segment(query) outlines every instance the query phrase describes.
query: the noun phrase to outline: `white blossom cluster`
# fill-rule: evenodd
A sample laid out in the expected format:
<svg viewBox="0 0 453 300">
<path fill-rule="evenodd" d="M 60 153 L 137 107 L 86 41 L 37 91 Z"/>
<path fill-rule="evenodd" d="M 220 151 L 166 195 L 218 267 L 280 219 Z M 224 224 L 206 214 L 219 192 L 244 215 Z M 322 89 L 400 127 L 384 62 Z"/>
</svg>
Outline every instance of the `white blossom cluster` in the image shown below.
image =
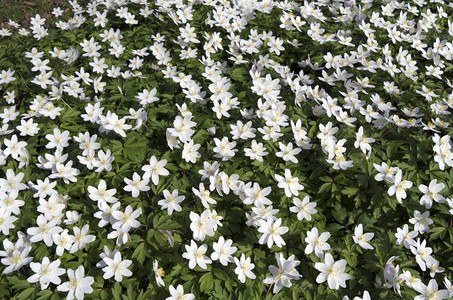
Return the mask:
<svg viewBox="0 0 453 300">
<path fill-rule="evenodd" d="M 453 47 L 452 4 L 444 0 L 424 1 L 324 0 L 320 1 L 178 0 L 93 0 L 85 7 L 71 0 L 73 17 L 64 22 L 62 8 L 52 9 L 58 33 L 69 33 L 89 27 L 91 34 L 61 49 L 44 43 L 53 36 L 44 18 L 37 14 L 26 28 L 11 20 L 0 32 L 0 42 L 16 33 L 35 42 L 23 55 L 31 75 L 25 80 L 17 67 L 0 68 L 0 91 L 4 99 L 0 114 L 0 231 L 3 249 L 0 253 L 4 275 L 25 270 L 28 283 L 38 283 L 42 291 L 55 284 L 57 291 L 68 292 L 67 299 L 82 299 L 93 291 L 94 277 L 85 275 L 84 265 L 69 269 L 61 264 L 68 255 L 79 255 L 104 237 L 116 245 L 112 251 L 105 244 L 97 266 L 105 280 L 120 282 L 134 273 L 129 247 L 134 247 L 133 235 L 151 229 L 148 215 L 159 213 L 173 222 L 184 215 L 188 234 L 182 240 L 179 229 L 156 228 L 172 249 L 177 242 L 185 265 L 192 271 L 233 266 L 238 281 L 258 280 L 276 293 L 302 279 L 302 269 L 316 274 L 315 282 L 336 290 L 347 287 L 354 271 L 332 243 L 343 245 L 326 228 L 325 203 L 318 202 L 318 192 L 308 185 L 303 163 L 311 156 L 319 156 L 327 171 L 337 174 L 354 170 L 359 162 L 369 167 L 362 171 L 385 192 L 381 199 L 396 199 L 396 206 L 407 208 L 408 215 L 401 215 L 401 226 L 391 232 L 396 248 L 410 257 L 421 276 L 397 264 L 400 257 L 392 255 L 376 276 L 375 288 L 391 288 L 399 295 L 410 289 L 417 293 L 416 299 L 446 299 L 453 296 L 453 286 L 446 276 L 443 280 L 444 289 L 438 286 L 439 274 L 449 268 L 431 246 L 430 231 L 440 210 L 453 214 L 453 200 L 447 196 L 452 181 L 437 175 L 453 165 L 453 145 L 450 125 L 453 106 L 453 85 L 446 77 L 451 72 Z M 376 153 L 385 132 L 432 134 L 433 176 L 417 177 L 418 166 L 408 167 L 387 154 Z M 240 208 L 242 231 L 251 232 L 250 246 L 275 254 L 277 266 L 269 265 L 267 274 L 258 274 L 253 256 L 224 225 L 231 221 L 228 213 L 220 210 L 219 202 L 232 200 Z M 140 166 L 125 175 L 117 158 L 127 155 L 127 138 L 153 131 L 160 131 Z M 379 236 L 361 220 L 353 220 L 350 225 L 342 227 L 358 253 L 376 251 Z M 157 286 L 169 285 L 170 299 L 195 299 L 194 293 L 184 293 L 181 279 L 166 279 L 161 259 L 153 256 L 153 273 Z M 302 258 L 291 253 L 294 223 L 303 224 L 305 231 L 298 234 Z M 312 57 L 296 57 L 294 62 L 283 59 L 291 51 L 297 52 L 309 42 L 315 47 Z M 173 29 L 143 37 L 136 27 L 153 23 Z M 272 32 L 255 25 L 260 16 L 273 16 L 278 25 Z M 85 125 L 85 131 L 75 132 L 63 121 L 75 112 L 75 123 Z M 178 172 L 196 182 L 186 187 L 173 187 Z M 167 120 L 152 119 L 162 106 L 172 107 Z M 35 218 L 22 227 L 21 211 L 34 209 Z M 246 177 L 241 166 L 243 160 L 261 169 Z M 38 246 L 47 246 L 49 255 L 36 260 Z M 199 7 L 206 8 L 206 19 L 195 22 Z M 37 92 L 25 96 L 18 83 Z M 365 291 L 353 299 L 370 299 L 369 291 Z M 130 37 L 144 38 L 139 48 Z M 92 206 L 84 207 L 80 199 L 85 197 Z M 120 143 L 118 156 L 111 141 Z M 227 171 L 238 160 L 237 172 Z M 85 178 L 97 180 L 94 185 L 86 184 Z M 119 186 L 110 184 L 119 175 Z M 267 182 L 260 182 L 260 175 L 269 177 Z M 45 175 L 33 180 L 33 172 Z M 331 191 L 336 184 L 329 176 Z M 165 92 L 166 85 L 175 89 Z M 116 110 L 115 101 L 123 106 Z"/>
</svg>

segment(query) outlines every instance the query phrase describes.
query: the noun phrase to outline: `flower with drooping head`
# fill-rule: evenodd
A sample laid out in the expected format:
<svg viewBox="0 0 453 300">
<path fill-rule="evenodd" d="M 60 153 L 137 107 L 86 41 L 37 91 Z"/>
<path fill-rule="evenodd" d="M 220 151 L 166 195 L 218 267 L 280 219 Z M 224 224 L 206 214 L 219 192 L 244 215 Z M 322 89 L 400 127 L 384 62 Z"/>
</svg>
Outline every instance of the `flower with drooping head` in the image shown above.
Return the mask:
<svg viewBox="0 0 453 300">
<path fill-rule="evenodd" d="M 162 278 L 163 276 L 164 278 L 165 273 L 163 269 L 163 268 L 158 266 L 158 261 L 156 260 L 154 260 L 153 265 L 153 270 L 155 275 L 155 279 L 158 286 L 165 286 L 165 284 Z"/>
</svg>

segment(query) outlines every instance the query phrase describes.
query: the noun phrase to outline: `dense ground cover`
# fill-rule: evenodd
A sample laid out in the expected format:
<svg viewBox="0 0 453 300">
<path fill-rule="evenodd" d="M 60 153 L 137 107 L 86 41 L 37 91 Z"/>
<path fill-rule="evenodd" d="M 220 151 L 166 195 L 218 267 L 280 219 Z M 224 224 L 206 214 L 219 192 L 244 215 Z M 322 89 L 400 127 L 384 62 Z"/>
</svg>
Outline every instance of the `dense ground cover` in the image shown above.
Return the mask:
<svg viewBox="0 0 453 300">
<path fill-rule="evenodd" d="M 58 299 L 62 298 L 125 299 L 219 299 L 445 299 L 452 296 L 453 226 L 451 112 L 453 106 L 452 61 L 453 5 L 443 1 L 268 1 L 192 1 L 100 0 L 84 5 L 69 0 L 66 9 L 54 7 L 51 21 L 37 14 L 28 22 L 10 20 L 0 31 L 0 120 L 0 214 L 1 256 L 0 299 Z"/>
</svg>

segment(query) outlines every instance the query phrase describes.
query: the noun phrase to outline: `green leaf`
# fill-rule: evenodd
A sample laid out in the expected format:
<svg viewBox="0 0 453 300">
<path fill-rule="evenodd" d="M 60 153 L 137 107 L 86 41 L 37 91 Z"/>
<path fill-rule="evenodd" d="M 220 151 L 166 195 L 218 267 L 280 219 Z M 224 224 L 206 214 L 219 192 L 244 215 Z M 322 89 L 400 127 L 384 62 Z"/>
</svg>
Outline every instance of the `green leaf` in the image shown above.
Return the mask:
<svg viewBox="0 0 453 300">
<path fill-rule="evenodd" d="M 358 193 L 358 189 L 353 187 L 346 187 L 340 192 L 343 194 L 347 196 L 349 197 L 347 198 L 352 198 L 354 196 Z"/>
<path fill-rule="evenodd" d="M 7 278 L 10 284 L 12 284 L 12 288 L 15 289 L 21 290 L 30 287 L 30 283 L 27 280 L 23 279 L 18 279 L 20 278 L 16 276 L 7 277 Z"/>
<path fill-rule="evenodd" d="M 141 264 L 143 264 L 146 259 L 146 255 L 145 242 L 142 242 L 136 247 L 132 255 L 132 258 L 137 258 L 137 261 Z"/>
<path fill-rule="evenodd" d="M 434 240 L 439 238 L 443 240 L 447 232 L 447 228 L 443 227 L 435 227 L 430 229 L 430 234 L 429 238 L 430 240 Z"/>
<path fill-rule="evenodd" d="M 18 300 L 22 300 L 29 299 L 32 294 L 36 291 L 36 288 L 32 287 L 29 287 L 20 293 L 17 297 Z"/>
<path fill-rule="evenodd" d="M 210 292 L 213 288 L 214 284 L 214 280 L 211 273 L 209 272 L 207 272 L 201 277 L 199 281 L 200 283 L 200 290 L 206 292 Z"/>
<path fill-rule="evenodd" d="M 334 207 L 334 210 L 332 210 L 332 215 L 337 221 L 341 223 L 346 219 L 347 215 L 347 210 L 338 203 L 336 203 Z"/>
<path fill-rule="evenodd" d="M 112 294 L 115 300 L 121 300 L 122 290 L 121 284 L 119 282 L 115 282 L 115 283 L 112 289 Z"/>
<path fill-rule="evenodd" d="M 37 296 L 41 296 L 40 297 L 36 299 L 38 300 L 43 300 L 48 299 L 53 295 L 53 291 L 49 290 L 44 290 L 39 292 L 38 291 Z"/>
<path fill-rule="evenodd" d="M 321 194 L 327 192 L 331 189 L 332 185 L 332 183 L 328 182 L 329 183 L 325 183 L 321 185 L 318 191 L 318 194 Z"/>
</svg>

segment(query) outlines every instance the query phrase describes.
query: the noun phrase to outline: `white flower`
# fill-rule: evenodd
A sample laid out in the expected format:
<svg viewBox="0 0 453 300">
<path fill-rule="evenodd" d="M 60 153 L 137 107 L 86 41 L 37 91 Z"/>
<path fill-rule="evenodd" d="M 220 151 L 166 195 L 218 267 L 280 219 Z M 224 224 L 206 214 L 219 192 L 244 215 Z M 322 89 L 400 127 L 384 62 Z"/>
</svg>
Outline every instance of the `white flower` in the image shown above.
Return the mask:
<svg viewBox="0 0 453 300">
<path fill-rule="evenodd" d="M 106 202 L 100 201 L 98 204 L 99 211 L 96 212 L 93 216 L 96 218 L 100 219 L 99 223 L 98 224 L 99 227 L 104 227 L 109 224 L 113 224 L 117 221 L 113 216 L 113 212 L 118 210 L 120 206 L 120 202 L 117 202 L 110 207 Z"/>
<path fill-rule="evenodd" d="M 39 130 L 38 123 L 34 123 L 33 120 L 34 119 L 28 119 L 30 120 L 26 121 L 23 119 L 21 119 L 21 125 L 17 126 L 16 128 L 20 133 L 21 136 L 27 136 L 25 135 L 33 136 L 39 132 Z"/>
<path fill-rule="evenodd" d="M 422 234 L 426 232 L 429 232 L 429 225 L 433 224 L 433 219 L 432 221 L 429 217 L 430 214 L 428 210 L 422 214 L 417 210 L 415 210 L 414 213 L 414 218 L 409 219 L 409 223 L 414 224 L 414 230 L 420 232 L 418 233 Z"/>
<path fill-rule="evenodd" d="M 281 226 L 282 221 L 281 217 L 276 220 L 275 221 L 272 217 L 268 217 L 267 220 L 260 220 L 259 225 L 258 231 L 264 234 L 260 238 L 258 243 L 262 244 L 268 243 L 267 244 L 270 249 L 274 243 L 279 247 L 281 247 L 286 244 L 281 235 L 288 232 L 289 228 L 285 226 Z"/>
<path fill-rule="evenodd" d="M 249 159 L 260 161 L 258 162 L 262 162 L 263 160 L 263 156 L 265 156 L 270 153 L 266 152 L 266 148 L 263 145 L 263 143 L 257 143 L 256 140 L 252 140 L 251 144 L 251 148 L 244 148 L 245 157 L 246 156 L 251 158 Z"/>
<path fill-rule="evenodd" d="M 207 250 L 207 246 L 208 245 L 204 244 L 198 248 L 194 240 L 191 240 L 191 245 L 185 245 L 186 252 L 182 254 L 182 257 L 188 259 L 189 261 L 189 268 L 191 269 L 195 268 L 196 265 L 200 266 L 203 270 L 207 268 L 207 264 L 211 264 L 212 263 L 211 259 L 207 256 L 205 254 Z"/>
<path fill-rule="evenodd" d="M 132 228 L 137 228 L 140 226 L 140 222 L 136 220 L 140 215 L 141 215 L 142 211 L 141 207 L 133 211 L 132 206 L 128 205 L 125 210 L 125 212 L 117 211 L 112 212 L 112 216 L 117 220 L 113 225 L 112 223 L 112 228 L 116 230 L 120 229 L 123 231 L 127 232 Z"/>
<path fill-rule="evenodd" d="M 80 174 L 79 170 L 75 168 L 72 168 L 73 161 L 70 161 L 65 164 L 57 162 L 52 168 L 52 173 L 49 177 L 50 179 L 57 178 L 62 178 L 65 184 L 69 184 L 69 181 L 73 182 L 77 182 L 76 176 Z"/>
<path fill-rule="evenodd" d="M 317 204 L 313 202 L 309 202 L 309 197 L 305 196 L 302 202 L 298 197 L 293 197 L 293 202 L 295 206 L 290 207 L 290 211 L 294 213 L 297 213 L 297 217 L 299 221 L 300 220 L 306 219 L 307 221 L 311 221 L 311 215 L 316 213 L 318 211 L 314 208 Z"/>
<path fill-rule="evenodd" d="M 52 182 L 49 181 L 49 178 L 45 178 L 45 180 L 43 181 L 39 179 L 37 180 L 37 184 L 31 184 L 32 188 L 36 190 L 36 193 L 32 196 L 35 197 L 44 198 L 50 195 L 57 193 L 58 192 L 54 189 L 57 183 L 56 181 Z"/>
<path fill-rule="evenodd" d="M 252 122 L 250 121 L 245 124 L 244 125 L 241 121 L 237 121 L 237 125 L 230 124 L 232 137 L 234 139 L 241 139 L 245 140 L 249 138 L 254 138 L 255 136 L 256 129 L 252 128 Z"/>
<path fill-rule="evenodd" d="M 33 283 L 39 281 L 41 286 L 41 290 L 46 289 L 50 283 L 59 284 L 61 283 L 61 279 L 58 277 L 65 273 L 65 270 L 62 268 L 57 268 L 61 263 L 59 259 L 52 262 L 51 263 L 48 257 L 44 257 L 41 263 L 30 263 L 30 267 L 35 274 L 31 276 L 27 279 L 28 282 Z"/>
<path fill-rule="evenodd" d="M 401 228 L 397 228 L 397 232 L 395 235 L 396 239 L 397 237 L 396 245 L 401 245 L 399 244 L 403 243 L 404 247 L 410 250 L 410 246 L 416 244 L 414 238 L 418 235 L 418 231 L 414 230 L 415 231 L 409 231 L 409 229 L 408 224 L 404 224 L 402 230 Z"/>
<path fill-rule="evenodd" d="M 198 149 L 202 146 L 199 144 L 194 144 L 194 142 L 192 139 L 188 142 L 184 143 L 184 147 L 182 153 L 182 158 L 187 162 L 196 163 L 196 160 L 201 157 L 201 155 L 198 151 Z"/>
<path fill-rule="evenodd" d="M 162 267 L 159 268 L 158 265 L 158 261 L 156 260 L 154 260 L 153 265 L 153 270 L 155 275 L 155 279 L 158 286 L 165 286 L 165 284 L 162 278 L 165 274 L 165 273 Z"/>
<path fill-rule="evenodd" d="M 174 285 L 170 285 L 169 289 L 171 296 L 172 297 L 168 297 L 164 300 L 194 300 L 195 298 L 195 296 L 194 295 L 190 293 L 188 294 L 184 294 L 183 286 L 182 285 L 178 285 L 176 289 L 172 286 Z"/>
<path fill-rule="evenodd" d="M 357 296 L 353 298 L 355 299 L 352 300 L 371 300 L 371 298 L 368 291 L 365 290 L 363 293 L 363 297 L 361 298 Z"/>
<path fill-rule="evenodd" d="M 424 185 L 422 184 L 418 187 L 421 192 L 425 194 L 420 198 L 420 204 L 425 205 L 426 209 L 430 209 L 432 205 L 433 201 L 433 200 L 439 203 L 445 203 L 445 198 L 441 195 L 437 193 L 441 192 L 445 187 L 445 183 L 437 183 L 437 179 L 435 179 L 430 182 L 429 186 Z"/>
<path fill-rule="evenodd" d="M 13 170 L 12 169 L 8 169 L 7 171 L 6 169 L 6 179 L 2 178 L 0 178 L 0 187 L 4 192 L 8 192 L 19 191 L 27 189 L 27 185 L 21 182 L 24 177 L 24 173 L 20 172 L 16 175 L 15 175 Z"/>
<path fill-rule="evenodd" d="M 315 226 L 311 231 L 307 231 L 307 236 L 304 241 L 308 243 L 308 244 L 305 249 L 305 253 L 308 254 L 312 253 L 314 251 L 316 255 L 321 259 L 324 255 L 324 251 L 330 250 L 330 246 L 327 242 L 331 235 L 329 232 L 325 232 L 320 235 L 318 234 L 318 230 Z"/>
<path fill-rule="evenodd" d="M 57 291 L 68 292 L 67 298 L 65 299 L 70 300 L 74 299 L 74 296 L 78 300 L 84 299 L 84 294 L 89 294 L 93 292 L 93 288 L 91 286 L 94 282 L 94 278 L 90 276 L 85 277 L 85 271 L 83 266 L 79 266 L 75 271 L 70 269 L 67 270 L 67 274 L 69 279 L 69 281 L 63 283 L 57 286 Z"/>
<path fill-rule="evenodd" d="M 146 185 L 149 183 L 149 178 L 145 178 L 141 179 L 140 175 L 135 172 L 134 171 L 132 180 L 128 179 L 129 178 L 124 178 L 124 182 L 127 184 L 124 188 L 125 191 L 129 191 L 132 193 L 132 197 L 138 197 L 140 191 L 146 191 L 150 190 L 150 187 Z"/>
<path fill-rule="evenodd" d="M 170 193 L 166 188 L 163 192 L 165 199 L 162 199 L 158 201 L 158 205 L 162 206 L 161 209 L 167 209 L 168 216 L 169 215 L 170 215 L 175 211 L 180 212 L 182 209 L 180 205 L 178 204 L 181 203 L 185 198 L 185 196 L 181 195 L 182 196 L 178 196 L 178 190 L 174 189 L 170 195 Z"/>
<path fill-rule="evenodd" d="M 87 190 L 89 193 L 89 198 L 94 201 L 104 201 L 110 203 L 114 203 L 118 201 L 118 199 L 114 196 L 118 190 L 114 189 L 107 189 L 107 186 L 105 180 L 101 179 L 99 183 L 97 188 L 96 188 L 92 186 L 88 186 Z"/>
<path fill-rule="evenodd" d="M 112 163 L 114 159 L 114 156 L 111 155 L 111 152 L 109 148 L 105 153 L 103 150 L 99 150 L 98 155 L 98 157 L 95 164 L 95 167 L 97 167 L 96 172 L 102 172 L 103 170 L 110 171 L 111 171 L 112 167 Z"/>
<path fill-rule="evenodd" d="M 156 88 L 154 88 L 151 90 L 150 91 L 145 89 L 135 97 L 140 103 L 143 106 L 150 104 L 159 100 L 157 97 L 155 97 L 157 91 Z"/>
<path fill-rule="evenodd" d="M 375 141 L 375 139 L 364 136 L 363 131 L 363 127 L 361 126 L 357 132 L 356 135 L 356 140 L 354 144 L 355 149 L 356 148 L 360 148 L 363 153 L 366 154 L 367 150 L 369 152 L 371 152 L 372 148 L 371 149 L 370 143 L 376 142 Z"/>
<path fill-rule="evenodd" d="M 283 188 L 287 197 L 291 197 L 293 195 L 298 196 L 299 194 L 298 190 L 299 191 L 304 189 L 304 188 L 300 183 L 299 185 L 299 180 L 297 177 L 293 177 L 291 176 L 291 172 L 289 169 L 285 169 L 285 177 L 276 174 L 275 177 L 278 182 L 278 186 L 279 188 Z"/>
<path fill-rule="evenodd" d="M 102 270 L 104 273 L 103 278 L 108 279 L 114 276 L 115 281 L 121 282 L 123 276 L 130 277 L 133 273 L 127 268 L 132 264 L 132 260 L 122 260 L 120 252 L 116 252 L 113 257 L 113 259 L 109 257 L 104 257 L 103 260 L 106 265 Z"/>
<path fill-rule="evenodd" d="M 384 162 L 383 161 L 380 165 L 373 163 L 374 168 L 379 172 L 375 177 L 376 182 L 377 181 L 381 181 L 385 179 L 386 181 L 390 182 L 394 182 L 396 173 L 400 170 L 398 167 L 393 167 L 389 166 Z"/>
<path fill-rule="evenodd" d="M 238 150 L 233 148 L 237 145 L 235 141 L 229 142 L 227 137 L 223 137 L 222 140 L 217 139 L 219 138 L 214 138 L 214 141 L 216 145 L 217 146 L 213 148 L 213 150 L 216 154 L 213 156 L 222 159 L 222 161 L 226 161 L 233 157 Z"/>
<path fill-rule="evenodd" d="M 18 195 L 18 191 L 17 190 L 12 192 L 7 193 L 2 191 L 0 191 L 0 207 L 4 208 L 5 210 L 6 211 L 16 215 L 20 215 L 20 207 L 21 207 L 26 203 L 22 200 L 17 199 Z"/>
<path fill-rule="evenodd" d="M 363 233 L 363 228 L 362 224 L 360 224 L 355 227 L 353 239 L 355 243 L 356 243 L 361 247 L 364 249 L 370 249 L 370 250 L 374 249 L 374 247 L 368 243 L 374 236 L 374 233 Z"/>
<path fill-rule="evenodd" d="M 27 257 L 32 247 L 28 245 L 23 247 L 19 247 L 18 249 L 14 249 L 11 253 L 7 254 L 7 257 L 1 259 L 2 264 L 8 266 L 3 270 L 3 274 L 7 274 L 17 270 L 21 268 L 23 266 L 31 262 L 33 258 L 34 257 Z"/>
<path fill-rule="evenodd" d="M 51 221 L 47 221 L 43 215 L 38 215 L 36 222 L 39 227 L 32 227 L 27 229 L 27 233 L 31 235 L 30 242 L 38 242 L 44 239 L 44 243 L 49 247 L 53 245 L 52 235 L 55 234 L 60 233 L 63 229 L 55 225 L 60 221 L 57 219 L 52 219 Z"/>
<path fill-rule="evenodd" d="M 272 205 L 272 201 L 267 198 L 266 196 L 268 196 L 271 192 L 271 187 L 269 187 L 261 188 L 258 183 L 254 182 L 252 187 L 246 187 L 250 185 L 248 185 L 244 186 L 243 191 L 245 194 L 245 199 L 243 199 L 243 203 L 246 204 L 252 204 L 257 207 L 260 207 L 264 205 Z"/>
<path fill-rule="evenodd" d="M 296 147 L 297 148 L 293 148 L 293 144 L 291 142 L 286 145 L 286 147 L 283 143 L 279 142 L 279 147 L 281 151 L 274 154 L 278 157 L 284 158 L 282 159 L 285 161 L 291 160 L 293 163 L 298 163 L 298 159 L 294 156 L 301 152 L 301 149 Z"/>
<path fill-rule="evenodd" d="M 252 262 L 251 264 L 251 257 L 245 258 L 245 256 L 243 252 L 239 260 L 238 258 L 234 257 L 234 261 L 237 267 L 235 268 L 235 272 L 238 276 L 239 281 L 243 283 L 245 283 L 246 277 L 250 278 L 251 279 L 256 279 L 256 275 L 250 270 L 253 270 L 255 266 Z"/>
<path fill-rule="evenodd" d="M 54 244 L 57 245 L 56 252 L 57 256 L 62 256 L 64 252 L 64 250 L 70 250 L 74 241 L 74 237 L 73 235 L 69 235 L 68 230 L 69 229 L 64 229 L 61 233 L 53 234 L 52 237 Z"/>
<path fill-rule="evenodd" d="M 193 116 L 186 116 L 183 118 L 180 116 L 176 116 L 176 117 L 173 123 L 174 127 L 175 128 L 168 128 L 169 131 L 172 136 L 178 138 L 182 143 L 186 143 L 192 141 L 191 137 L 196 132 L 191 128 L 197 125 L 196 124 L 196 123 L 191 120 Z"/>
<path fill-rule="evenodd" d="M 215 233 L 217 221 L 211 218 L 211 214 L 210 210 L 206 210 L 200 215 L 191 211 L 189 215 L 191 221 L 190 228 L 193 233 L 193 237 L 195 241 L 203 241 L 206 235 L 213 236 Z"/>
<path fill-rule="evenodd" d="M 424 240 L 421 243 L 419 238 L 414 246 L 412 244 L 410 248 L 412 253 L 416 256 L 416 261 L 419 265 L 422 271 L 426 271 L 426 266 L 428 265 L 435 264 L 436 260 L 431 256 L 432 251 L 433 251 L 431 247 L 426 247 L 426 240 Z"/>
<path fill-rule="evenodd" d="M 302 277 L 295 268 L 300 264 L 300 261 L 294 259 L 294 255 L 291 255 L 287 260 L 283 257 L 282 253 L 275 253 L 276 258 L 278 266 L 278 268 L 273 265 L 269 266 L 269 271 L 273 274 L 262 281 L 266 284 L 274 284 L 273 291 L 274 294 L 279 292 L 283 286 L 288 288 L 292 286 L 291 280 L 297 280 Z"/>
<path fill-rule="evenodd" d="M 64 224 L 69 225 L 75 224 L 76 222 L 80 220 L 81 216 L 77 211 L 66 211 L 66 218 L 63 222 Z"/>
<path fill-rule="evenodd" d="M 84 249 L 85 245 L 94 241 L 97 238 L 93 235 L 87 235 L 87 234 L 89 230 L 89 226 L 90 225 L 86 224 L 82 227 L 82 229 L 77 228 L 79 227 L 73 227 L 74 236 L 73 241 L 74 242 L 71 247 L 70 252 L 71 253 L 75 253 L 76 251 Z"/>
<path fill-rule="evenodd" d="M 170 175 L 168 170 L 164 168 L 167 163 L 167 160 L 165 159 L 159 161 L 158 162 L 156 156 L 151 156 L 150 160 L 148 165 L 144 165 L 141 169 L 145 172 L 143 176 L 143 178 L 151 178 L 153 184 L 157 186 L 159 181 L 159 176 L 166 176 Z"/>
<path fill-rule="evenodd" d="M 438 285 L 435 279 L 431 279 L 428 284 L 428 286 L 423 285 L 425 284 L 417 285 L 416 287 L 417 293 L 418 291 L 421 295 L 416 296 L 413 300 L 437 300 L 446 299 L 450 298 L 450 293 L 448 290 L 444 289 L 440 290 L 438 289 Z"/>
<path fill-rule="evenodd" d="M 69 144 L 69 140 L 71 139 L 69 136 L 69 131 L 66 130 L 62 132 L 57 128 L 54 128 L 53 133 L 54 134 L 48 134 L 44 137 L 50 141 L 46 144 L 46 148 L 50 149 L 54 148 L 61 149 L 67 147 Z"/>
<path fill-rule="evenodd" d="M 395 266 L 394 260 L 398 258 L 398 256 L 393 256 L 388 259 L 388 260 L 385 265 L 384 270 L 384 278 L 386 282 L 384 286 L 393 287 L 395 292 L 398 292 L 401 296 L 400 292 L 399 275 L 398 275 L 400 267 L 397 265 Z"/>
<path fill-rule="evenodd" d="M 335 263 L 332 256 L 330 253 L 326 253 L 324 263 L 319 262 L 314 265 L 316 269 L 321 272 L 317 277 L 316 280 L 317 283 L 322 283 L 327 281 L 329 288 L 337 290 L 340 287 L 346 288 L 346 280 L 352 279 L 350 275 L 345 273 L 344 272 L 346 264 L 346 260 L 342 259 L 336 262 Z"/>
<path fill-rule="evenodd" d="M 192 191 L 196 197 L 197 196 L 200 199 L 203 206 L 207 209 L 209 209 L 209 204 L 214 204 L 218 203 L 214 199 L 210 197 L 210 191 L 207 189 L 205 189 L 204 184 L 200 182 L 198 191 L 196 188 L 192 187 Z"/>
<path fill-rule="evenodd" d="M 233 242 L 231 239 L 225 240 L 223 236 L 219 236 L 218 242 L 214 242 L 213 245 L 214 252 L 211 255 L 211 259 L 214 260 L 219 260 L 222 265 L 227 266 L 229 262 L 230 263 L 234 262 L 233 256 L 231 255 L 237 251 L 237 247 L 231 247 L 231 246 Z"/>
<path fill-rule="evenodd" d="M 411 181 L 405 180 L 401 180 L 402 175 L 402 171 L 400 169 L 396 174 L 394 180 L 394 185 L 393 185 L 389 188 L 388 193 L 391 197 L 392 195 L 396 194 L 397 201 L 398 200 L 401 204 L 403 199 L 407 198 L 406 189 L 411 188 L 413 184 Z"/>
<path fill-rule="evenodd" d="M 8 236 L 9 234 L 9 230 L 15 227 L 13 223 L 19 218 L 15 217 L 16 216 L 11 216 L 11 211 L 7 210 L 6 207 L 0 207 L 0 231 L 3 235 Z"/>
</svg>

